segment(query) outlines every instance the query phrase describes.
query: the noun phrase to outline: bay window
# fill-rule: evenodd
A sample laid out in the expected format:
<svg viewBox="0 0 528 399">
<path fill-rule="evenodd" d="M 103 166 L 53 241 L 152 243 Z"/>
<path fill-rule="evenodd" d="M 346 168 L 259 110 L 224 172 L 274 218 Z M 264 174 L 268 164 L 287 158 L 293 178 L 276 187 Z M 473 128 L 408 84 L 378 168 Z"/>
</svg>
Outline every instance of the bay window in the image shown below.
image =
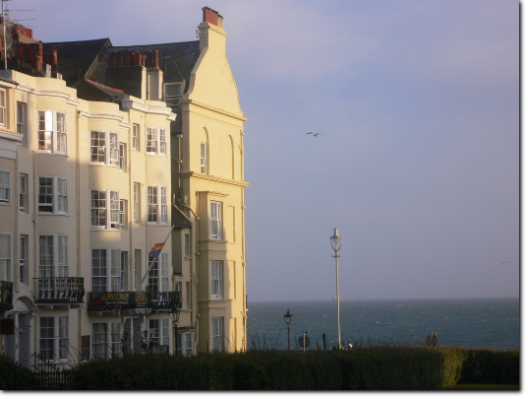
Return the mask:
<svg viewBox="0 0 528 399">
<path fill-rule="evenodd" d="M 54 362 L 67 361 L 69 358 L 69 320 L 68 316 L 49 316 L 45 317 L 40 317 L 39 340 L 39 347 L 40 359 L 44 361 L 50 361 Z"/>
<path fill-rule="evenodd" d="M 68 198 L 67 179 L 62 177 L 46 177 L 40 176 L 38 179 L 38 213 L 55 214 L 68 214 Z"/>
<path fill-rule="evenodd" d="M 122 284 L 121 261 L 121 250 L 117 248 L 106 248 L 102 249 L 92 249 L 92 258 L 91 262 L 92 266 L 92 292 L 120 292 L 124 289 L 124 285 Z"/>
<path fill-rule="evenodd" d="M 153 127 L 147 127 L 145 137 L 146 135 L 146 153 L 150 155 L 167 155 L 167 138 L 166 131 L 167 130 Z"/>
<path fill-rule="evenodd" d="M 210 201 L 210 238 L 216 240 L 221 240 L 222 236 L 222 223 L 221 225 L 222 217 L 222 203 Z"/>
<path fill-rule="evenodd" d="M 91 229 L 120 229 L 121 225 L 119 191 L 103 190 L 90 190 Z"/>
<path fill-rule="evenodd" d="M 10 205 L 11 203 L 11 172 L 9 171 L 4 170 L 0 170 L 0 204 L 6 205 Z"/>
<path fill-rule="evenodd" d="M 106 323 L 92 323 L 92 359 L 110 359 L 121 355 L 121 322 L 110 322 Z"/>
<path fill-rule="evenodd" d="M 120 165 L 120 156 L 118 139 L 118 135 L 116 132 L 104 131 L 91 131 L 90 154 L 90 164 L 96 164 L 118 166 Z"/>
<path fill-rule="evenodd" d="M 67 154 L 67 136 L 65 114 L 57 111 L 46 110 L 44 111 L 38 111 L 38 152 L 56 153 Z"/>
<path fill-rule="evenodd" d="M 220 317 L 216 318 L 211 318 L 211 348 L 213 352 L 220 351 L 224 350 L 223 349 L 224 323 L 224 317 Z"/>
<path fill-rule="evenodd" d="M 223 299 L 223 261 L 211 261 L 211 299 Z"/>
<path fill-rule="evenodd" d="M 147 207 L 148 211 L 147 224 L 153 224 L 168 225 L 167 190 L 166 186 L 147 186 Z"/>
</svg>

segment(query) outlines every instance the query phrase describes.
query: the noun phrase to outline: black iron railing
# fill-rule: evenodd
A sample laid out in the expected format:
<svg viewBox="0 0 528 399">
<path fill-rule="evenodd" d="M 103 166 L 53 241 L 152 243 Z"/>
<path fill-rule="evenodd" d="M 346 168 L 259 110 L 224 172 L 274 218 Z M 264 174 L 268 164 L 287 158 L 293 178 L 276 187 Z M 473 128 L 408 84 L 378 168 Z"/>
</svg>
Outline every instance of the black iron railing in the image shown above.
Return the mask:
<svg viewBox="0 0 528 399">
<path fill-rule="evenodd" d="M 78 277 L 49 277 L 45 278 L 37 278 L 37 297 L 34 302 L 41 303 L 82 303 L 85 294 L 84 285 L 84 278 Z"/>
<path fill-rule="evenodd" d="M 177 309 L 181 309 L 182 305 L 182 299 L 181 292 L 177 291 L 170 291 L 168 292 L 159 292 L 149 293 L 149 306 L 153 309 L 164 309 L 168 310 Z"/>
<path fill-rule="evenodd" d="M 4 281 L 0 281 L 0 311 L 5 311 L 13 309 L 13 283 L 11 282 Z"/>
</svg>

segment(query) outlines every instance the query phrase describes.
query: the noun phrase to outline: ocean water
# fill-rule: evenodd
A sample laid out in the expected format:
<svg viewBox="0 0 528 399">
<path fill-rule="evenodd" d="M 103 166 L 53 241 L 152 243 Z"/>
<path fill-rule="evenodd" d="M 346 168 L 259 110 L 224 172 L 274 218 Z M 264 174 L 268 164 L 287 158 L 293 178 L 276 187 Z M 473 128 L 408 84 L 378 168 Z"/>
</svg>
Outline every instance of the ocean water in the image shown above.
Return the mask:
<svg viewBox="0 0 528 399">
<path fill-rule="evenodd" d="M 438 345 L 472 348 L 488 348 L 500 350 L 519 349 L 520 343 L 520 312 L 519 299 L 444 299 L 440 300 L 369 300 L 340 301 L 341 340 L 374 344 L 389 343 L 417 343 L 424 341 L 431 332 L 437 333 Z M 326 347 L 330 348 L 337 344 L 337 301 L 300 302 L 278 301 L 276 302 L 248 302 L 248 349 L 263 347 L 287 350 L 287 329 L 284 319 L 287 309 L 293 316 L 290 339 L 292 350 L 305 329 L 309 331 L 310 345 L 307 349 L 323 348 L 323 333 L 326 333 Z"/>
</svg>

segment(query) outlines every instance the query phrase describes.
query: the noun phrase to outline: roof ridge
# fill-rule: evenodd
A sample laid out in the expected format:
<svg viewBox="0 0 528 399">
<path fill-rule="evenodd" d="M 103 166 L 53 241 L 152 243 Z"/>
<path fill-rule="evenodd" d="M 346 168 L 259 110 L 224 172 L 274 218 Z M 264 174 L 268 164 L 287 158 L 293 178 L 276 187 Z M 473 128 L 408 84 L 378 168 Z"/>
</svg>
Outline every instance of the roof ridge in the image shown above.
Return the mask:
<svg viewBox="0 0 528 399">
<path fill-rule="evenodd" d="M 43 42 L 43 44 L 66 43 L 76 43 L 89 42 L 106 41 L 110 41 L 110 38 L 106 37 L 108 38 L 95 39 L 83 40 L 64 41 L 59 41 Z"/>
<path fill-rule="evenodd" d="M 179 44 L 190 43 L 199 43 L 199 40 L 195 40 L 191 41 L 177 42 L 159 43 L 155 43 L 142 45 L 131 45 L 115 46 L 111 46 L 112 49 L 116 48 L 120 48 L 139 47 L 160 46 L 169 45 Z"/>
</svg>

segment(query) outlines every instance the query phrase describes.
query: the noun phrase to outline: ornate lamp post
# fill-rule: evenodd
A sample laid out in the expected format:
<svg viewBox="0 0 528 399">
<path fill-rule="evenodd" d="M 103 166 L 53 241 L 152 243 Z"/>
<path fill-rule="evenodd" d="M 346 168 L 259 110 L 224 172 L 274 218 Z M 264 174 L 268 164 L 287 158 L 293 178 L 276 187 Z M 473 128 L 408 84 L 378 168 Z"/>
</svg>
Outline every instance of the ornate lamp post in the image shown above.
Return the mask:
<svg viewBox="0 0 528 399">
<path fill-rule="evenodd" d="M 174 354 L 176 357 L 177 353 L 177 328 L 180 315 L 180 309 L 175 308 L 177 309 L 173 309 L 173 310 L 169 315 L 173 323 L 174 344 Z"/>
<path fill-rule="evenodd" d="M 342 237 L 338 235 L 338 230 L 336 227 L 334 230 L 334 236 L 330 237 L 331 245 L 336 254 L 332 256 L 336 259 L 336 280 L 337 302 L 337 310 L 338 332 L 338 337 L 339 349 L 341 349 L 341 345 L 340 322 L 340 308 L 339 285 L 339 273 L 338 258 L 341 256 L 337 254 L 341 247 Z"/>
<path fill-rule="evenodd" d="M 284 319 L 287 325 L 288 331 L 288 351 L 290 351 L 290 325 L 293 317 L 294 316 L 289 313 L 289 309 L 288 308 L 286 315 L 284 315 Z"/>
</svg>

